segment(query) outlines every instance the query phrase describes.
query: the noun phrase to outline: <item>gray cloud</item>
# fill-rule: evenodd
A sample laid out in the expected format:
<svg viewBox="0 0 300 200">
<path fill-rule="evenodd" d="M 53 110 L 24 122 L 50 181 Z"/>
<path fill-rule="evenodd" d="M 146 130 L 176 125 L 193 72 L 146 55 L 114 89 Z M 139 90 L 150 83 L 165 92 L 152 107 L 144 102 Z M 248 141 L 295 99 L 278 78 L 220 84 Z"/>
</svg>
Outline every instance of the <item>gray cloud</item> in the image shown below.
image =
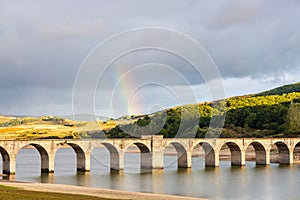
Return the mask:
<svg viewBox="0 0 300 200">
<path fill-rule="evenodd" d="M 259 14 L 262 10 L 262 2 L 260 1 L 255 1 L 255 0 L 250 2 L 248 1 L 234 1 L 227 3 L 219 8 L 217 12 L 214 16 L 212 16 L 210 20 L 207 21 L 207 28 L 209 29 L 216 30 L 225 29 L 236 26 L 242 26 L 246 24 L 252 23 L 253 21 L 257 20 Z"/>
<path fill-rule="evenodd" d="M 0 113 L 14 114 L 23 113 L 52 114 L 70 112 L 73 84 L 80 65 L 88 53 L 98 44 L 113 34 L 129 29 L 144 26 L 153 26 L 174 29 L 182 32 L 192 37 L 206 48 L 218 66 L 223 78 L 230 80 L 245 80 L 254 79 L 253 84 L 258 84 L 260 81 L 267 84 L 259 88 L 264 89 L 268 86 L 274 86 L 280 82 L 289 82 L 298 80 L 287 80 L 288 74 L 300 74 L 300 29 L 298 28 L 300 20 L 300 1 L 294 0 L 283 2 L 279 0 L 256 1 L 231 1 L 227 0 L 209 1 L 202 1 L 180 0 L 175 2 L 171 0 L 152 2 L 134 0 L 114 2 L 106 1 L 55 1 L 42 2 L 34 1 L 0 1 L 0 86 L 1 96 Z M 114 67 L 126 63 L 137 65 L 154 60 L 174 67 L 188 78 L 191 84 L 195 86 L 203 84 L 203 82 L 186 63 L 177 58 L 157 52 L 146 52 L 134 54 L 118 61 Z M 265 78 L 274 83 L 268 85 Z M 157 76 L 165 77 L 164 74 L 157 73 Z M 148 88 L 147 92 L 152 92 Z"/>
</svg>

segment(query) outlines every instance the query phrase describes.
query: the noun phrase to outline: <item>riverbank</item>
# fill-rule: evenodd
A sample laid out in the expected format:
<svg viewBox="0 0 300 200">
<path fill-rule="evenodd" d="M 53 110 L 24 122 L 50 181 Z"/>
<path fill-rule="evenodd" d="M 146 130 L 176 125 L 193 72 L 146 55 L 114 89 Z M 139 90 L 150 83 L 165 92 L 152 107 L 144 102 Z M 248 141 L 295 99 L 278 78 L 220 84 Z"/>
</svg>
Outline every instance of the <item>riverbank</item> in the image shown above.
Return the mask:
<svg viewBox="0 0 300 200">
<path fill-rule="evenodd" d="M 195 198 L 189 197 L 177 196 L 158 194 L 146 193 L 134 192 L 114 190 L 98 188 L 83 187 L 67 185 L 54 184 L 40 183 L 15 182 L 2 180 L 1 179 L 0 184 L 1 185 L 20 188 L 25 190 L 34 191 L 54 193 L 70 194 L 83 195 L 94 196 L 103 198 L 114 199 L 129 199 L 136 200 L 140 199 L 147 200 L 189 200 L 204 199 L 202 198 Z M 0 196 L 1 198 L 1 193 Z"/>
</svg>

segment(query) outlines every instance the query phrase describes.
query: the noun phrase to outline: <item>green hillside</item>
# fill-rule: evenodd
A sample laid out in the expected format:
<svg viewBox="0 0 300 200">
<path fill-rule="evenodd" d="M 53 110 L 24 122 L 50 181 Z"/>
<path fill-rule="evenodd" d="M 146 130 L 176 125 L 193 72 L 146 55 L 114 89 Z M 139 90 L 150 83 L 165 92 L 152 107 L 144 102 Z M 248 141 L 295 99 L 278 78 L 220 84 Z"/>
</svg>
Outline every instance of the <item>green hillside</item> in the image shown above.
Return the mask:
<svg viewBox="0 0 300 200">
<path fill-rule="evenodd" d="M 300 92 L 300 82 L 298 83 L 287 85 L 282 86 L 271 90 L 267 91 L 257 94 L 257 96 L 261 96 L 276 95 L 286 94 L 294 92 Z"/>
<path fill-rule="evenodd" d="M 210 132 L 218 129 L 213 125 L 219 120 L 223 120 L 224 124 L 223 128 L 217 130 L 221 131 L 220 137 L 294 137 L 300 135 L 300 102 L 300 83 L 287 85 L 255 95 L 251 95 L 235 97 L 224 100 L 213 102 L 207 102 L 196 105 L 188 105 L 167 109 L 166 112 L 158 112 L 150 115 L 146 115 L 134 123 L 117 126 L 106 133 L 108 137 L 116 138 L 121 137 L 129 137 L 142 135 L 159 134 L 165 137 L 206 137 L 209 126 Z M 160 123 L 166 118 L 166 122 L 162 128 L 159 127 Z M 200 120 L 197 118 L 200 114 Z M 146 127 L 141 129 L 138 127 Z M 210 124 L 211 121 L 215 122 Z"/>
</svg>

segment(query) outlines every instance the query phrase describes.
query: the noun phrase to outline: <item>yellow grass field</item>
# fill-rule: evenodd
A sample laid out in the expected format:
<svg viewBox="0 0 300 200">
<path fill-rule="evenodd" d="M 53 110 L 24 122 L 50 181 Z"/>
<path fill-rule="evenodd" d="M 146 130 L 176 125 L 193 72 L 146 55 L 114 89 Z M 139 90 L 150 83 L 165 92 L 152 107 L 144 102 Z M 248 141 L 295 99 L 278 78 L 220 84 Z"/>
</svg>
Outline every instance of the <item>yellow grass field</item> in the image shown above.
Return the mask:
<svg viewBox="0 0 300 200">
<path fill-rule="evenodd" d="M 117 126 L 117 121 L 111 120 L 104 122 L 100 121 L 96 123 L 94 122 L 76 122 L 71 120 L 65 119 L 58 119 L 54 118 L 53 120 L 50 118 L 46 120 L 42 118 L 19 118 L 0 116 L 0 140 L 19 140 L 32 139 L 65 138 L 76 138 L 89 137 L 88 133 L 92 133 L 101 130 L 109 130 Z"/>
</svg>

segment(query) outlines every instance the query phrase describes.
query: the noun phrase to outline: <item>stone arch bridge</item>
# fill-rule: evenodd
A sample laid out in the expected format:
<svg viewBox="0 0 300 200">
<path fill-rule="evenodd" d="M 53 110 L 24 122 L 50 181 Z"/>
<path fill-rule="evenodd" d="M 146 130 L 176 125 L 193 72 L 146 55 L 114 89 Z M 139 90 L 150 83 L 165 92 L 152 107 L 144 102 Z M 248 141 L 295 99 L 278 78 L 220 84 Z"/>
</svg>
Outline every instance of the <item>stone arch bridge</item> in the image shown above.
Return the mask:
<svg viewBox="0 0 300 200">
<path fill-rule="evenodd" d="M 141 168 L 156 169 L 160 169 L 164 168 L 164 151 L 166 147 L 171 145 L 176 148 L 178 159 L 178 167 L 188 168 L 191 167 L 192 153 L 195 147 L 200 145 L 204 149 L 205 155 L 205 165 L 213 167 L 219 166 L 219 155 L 222 147 L 226 145 L 229 147 L 231 155 L 231 164 L 239 166 L 245 165 L 246 148 L 251 145 L 254 147 L 255 153 L 256 164 L 265 165 L 270 164 L 270 153 L 272 146 L 276 146 L 279 152 L 279 163 L 284 164 L 293 164 L 293 153 L 296 146 L 300 146 L 300 138 L 270 138 L 262 139 L 254 138 L 250 139 L 222 138 L 202 138 L 198 139 L 192 138 L 164 138 L 161 136 L 143 136 L 139 138 L 113 139 L 65 140 L 18 140 L 10 141 L 8 140 L 0 141 L 0 152 L 2 157 L 4 174 L 14 174 L 16 167 L 16 157 L 19 151 L 23 148 L 29 146 L 36 148 L 40 155 L 41 163 L 41 173 L 54 173 L 54 161 L 57 150 L 64 146 L 69 146 L 75 151 L 77 163 L 77 171 L 90 171 L 90 165 L 91 153 L 94 148 L 106 146 L 110 154 L 110 168 L 114 170 L 124 170 L 124 156 L 128 147 L 134 144 L 140 149 L 141 155 Z"/>
</svg>

